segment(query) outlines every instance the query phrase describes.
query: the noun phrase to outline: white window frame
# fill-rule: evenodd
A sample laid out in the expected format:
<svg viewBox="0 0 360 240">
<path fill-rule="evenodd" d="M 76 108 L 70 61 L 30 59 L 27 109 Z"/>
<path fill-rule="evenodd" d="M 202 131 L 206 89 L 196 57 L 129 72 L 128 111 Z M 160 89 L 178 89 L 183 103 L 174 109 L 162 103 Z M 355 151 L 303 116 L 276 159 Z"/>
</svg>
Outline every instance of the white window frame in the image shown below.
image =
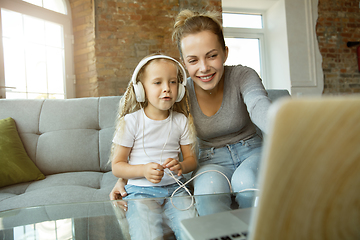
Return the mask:
<svg viewBox="0 0 360 240">
<path fill-rule="evenodd" d="M 262 80 L 263 84 L 267 89 L 267 83 L 268 77 L 266 76 L 267 72 L 266 69 L 266 65 L 265 40 L 265 24 L 263 20 L 263 29 L 245 28 L 223 27 L 224 37 L 227 38 L 242 38 L 259 39 L 259 43 L 260 63 L 260 73 Z M 264 18 L 263 13 L 244 12 L 224 11 L 222 12 L 226 13 L 243 14 L 248 14 L 252 15 L 256 14 L 258 15 L 262 15 L 262 18 Z"/>
<path fill-rule="evenodd" d="M 74 41 L 72 27 L 71 11 L 70 6 L 67 0 L 65 0 L 67 7 L 67 15 L 62 14 L 25 2 L 21 0 L 0 0 L 0 8 L 3 8 L 12 11 L 31 16 L 47 21 L 52 22 L 59 24 L 63 26 L 64 36 L 64 50 L 65 58 L 64 56 L 65 66 L 65 76 L 66 80 L 64 84 L 64 98 L 76 98 L 75 85 L 74 65 L 73 60 L 73 45 Z M 2 37 L 0 37 L 0 94 L 0 98 L 4 98 L 6 93 L 5 87 L 12 87 L 10 86 L 5 86 L 4 54 L 3 49 Z M 2 35 L 1 10 L 0 12 L 0 36 Z"/>
</svg>

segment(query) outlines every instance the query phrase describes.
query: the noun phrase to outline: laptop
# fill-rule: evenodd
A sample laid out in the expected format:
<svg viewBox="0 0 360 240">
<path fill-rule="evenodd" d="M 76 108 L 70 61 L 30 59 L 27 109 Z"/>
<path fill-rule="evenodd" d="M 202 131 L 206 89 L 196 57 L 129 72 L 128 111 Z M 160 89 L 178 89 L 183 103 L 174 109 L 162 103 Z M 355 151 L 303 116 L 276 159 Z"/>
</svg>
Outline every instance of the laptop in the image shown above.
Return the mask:
<svg viewBox="0 0 360 240">
<path fill-rule="evenodd" d="M 247 239 L 248 233 L 248 229 L 250 221 L 250 218 L 253 208 L 248 208 L 246 209 L 238 209 L 199 217 L 182 220 L 181 224 L 184 231 L 191 240 L 229 240 L 234 239 L 239 240 L 243 240 Z"/>
<path fill-rule="evenodd" d="M 269 132 L 265 137 L 262 161 L 259 176 L 259 193 L 256 207 L 247 209 L 238 209 L 190 219 L 182 220 L 182 228 L 189 238 L 194 240 L 271 239 L 281 240 L 314 239 L 360 239 L 360 106 L 360 95 L 350 95 L 350 96 L 294 98 L 282 99 L 272 104 L 269 110 Z"/>
</svg>

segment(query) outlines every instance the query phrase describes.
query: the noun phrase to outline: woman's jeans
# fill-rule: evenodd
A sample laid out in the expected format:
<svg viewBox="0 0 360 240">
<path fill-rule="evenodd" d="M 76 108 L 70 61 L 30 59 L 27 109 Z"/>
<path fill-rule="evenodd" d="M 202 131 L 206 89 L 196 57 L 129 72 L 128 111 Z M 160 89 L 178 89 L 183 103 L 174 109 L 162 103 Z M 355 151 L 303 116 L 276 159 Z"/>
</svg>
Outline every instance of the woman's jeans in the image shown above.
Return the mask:
<svg viewBox="0 0 360 240">
<path fill-rule="evenodd" d="M 126 185 L 125 188 L 128 195 L 123 200 L 136 199 L 127 202 L 128 208 L 126 215 L 129 225 L 129 232 L 132 240 L 157 239 L 163 239 L 163 220 L 173 231 L 177 239 L 184 239 L 183 232 L 181 230 L 180 223 L 182 219 L 192 218 L 197 216 L 195 206 L 191 206 L 192 202 L 191 198 L 184 189 L 178 190 L 174 196 L 171 203 L 170 198 L 162 199 L 159 198 L 170 197 L 174 190 L 175 190 L 180 186 L 176 183 L 171 185 L 155 187 L 145 187 L 130 185 Z M 189 208 L 188 210 L 183 210 Z"/>
<path fill-rule="evenodd" d="M 229 184 L 225 177 L 219 173 L 211 170 L 216 170 L 221 172 L 227 176 L 231 183 L 232 189 L 235 193 L 245 189 L 253 188 L 257 188 L 257 178 L 261 156 L 262 139 L 257 135 L 247 140 L 220 148 L 199 149 L 199 167 L 195 174 L 198 174 L 207 171 L 211 171 L 202 174 L 194 179 L 194 193 L 196 201 L 196 207 L 200 216 L 229 210 L 231 203 L 231 194 L 199 196 L 205 194 L 226 193 L 230 192 Z M 235 198 L 240 208 L 245 208 L 253 206 L 255 196 L 257 192 L 251 191 L 241 193 L 237 193 Z"/>
</svg>

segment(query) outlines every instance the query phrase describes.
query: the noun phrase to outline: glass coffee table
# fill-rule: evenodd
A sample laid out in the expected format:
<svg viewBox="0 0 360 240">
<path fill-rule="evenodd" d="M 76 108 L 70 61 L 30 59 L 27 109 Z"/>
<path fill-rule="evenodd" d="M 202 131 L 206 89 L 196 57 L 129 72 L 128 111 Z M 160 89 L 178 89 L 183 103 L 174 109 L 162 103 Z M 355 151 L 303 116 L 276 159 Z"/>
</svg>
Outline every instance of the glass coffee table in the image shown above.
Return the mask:
<svg viewBox="0 0 360 240">
<path fill-rule="evenodd" d="M 125 201 L 117 201 L 91 202 L 52 205 L 24 208 L 0 212 L 0 239 L 18 240 L 23 239 L 29 239 L 33 240 L 44 239 L 62 239 L 66 240 L 75 239 L 87 239 L 92 240 L 107 239 L 126 240 L 131 239 L 129 233 L 129 226 L 125 214 L 124 208 Z M 152 206 L 150 202 L 158 201 L 160 203 L 172 200 L 169 198 L 151 198 L 153 199 L 130 200 L 126 201 L 127 207 L 133 203 L 141 201 L 147 205 Z M 170 227 L 163 222 L 163 235 L 162 239 L 176 239 Z M 196 199 L 203 198 L 219 198 L 219 205 L 223 196 L 230 195 L 234 200 L 234 194 L 212 194 L 208 195 L 196 196 Z M 227 211 L 239 208 L 233 200 L 233 205 L 222 210 Z M 173 200 L 180 201 L 188 201 L 190 197 L 174 197 Z M 152 211 L 152 208 L 147 211 Z"/>
</svg>

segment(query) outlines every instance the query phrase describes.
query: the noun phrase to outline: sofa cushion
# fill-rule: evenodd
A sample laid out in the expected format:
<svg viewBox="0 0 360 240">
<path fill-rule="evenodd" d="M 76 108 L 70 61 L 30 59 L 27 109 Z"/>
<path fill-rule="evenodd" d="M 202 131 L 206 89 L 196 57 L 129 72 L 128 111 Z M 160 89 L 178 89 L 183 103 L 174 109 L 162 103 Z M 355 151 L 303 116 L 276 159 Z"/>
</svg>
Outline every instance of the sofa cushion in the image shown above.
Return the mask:
<svg viewBox="0 0 360 240">
<path fill-rule="evenodd" d="M 115 130 L 114 126 L 118 111 L 118 107 L 121 96 L 113 96 L 111 97 L 101 97 L 99 103 L 99 125 L 101 130 L 99 132 L 99 143 L 100 165 L 101 171 L 111 171 L 111 164 L 108 163 L 111 147 L 113 137 Z"/>
<path fill-rule="evenodd" d="M 99 171 L 99 131 L 92 129 L 74 129 L 72 130 L 62 130 L 44 133 L 39 137 L 37 149 L 37 164 L 42 172 L 47 175 L 66 172 L 89 171 Z"/>
<path fill-rule="evenodd" d="M 36 166 L 32 161 L 27 154 L 25 150 L 22 142 L 17 131 L 16 125 L 14 120 L 10 117 L 5 119 L 0 120 L 0 166 L 1 164 L 0 173 L 0 187 L 2 187 L 18 183 L 39 180 L 44 179 L 45 177 Z"/>
<path fill-rule="evenodd" d="M 99 129 L 98 98 L 81 98 L 79 99 L 55 100 L 46 100 L 43 105 L 40 116 L 39 123 L 39 129 L 40 133 L 52 132 L 61 130 L 82 129 Z"/>
<path fill-rule="evenodd" d="M 42 172 L 47 175 L 52 174 L 68 172 L 87 171 L 99 171 L 99 121 L 98 98 L 83 98 L 79 99 L 55 100 L 45 100 L 39 118 L 39 130 L 40 134 L 36 154 L 36 162 Z"/>
<path fill-rule="evenodd" d="M 110 172 L 105 173 L 99 172 L 70 172 L 68 173 L 61 173 L 47 176 L 44 180 L 29 184 L 25 183 L 16 185 L 16 188 L 12 187 L 5 187 L 0 189 L 0 212 L 5 210 L 43 205 L 61 204 L 81 202 L 106 201 L 109 201 L 109 194 L 118 179 Z"/>
</svg>

